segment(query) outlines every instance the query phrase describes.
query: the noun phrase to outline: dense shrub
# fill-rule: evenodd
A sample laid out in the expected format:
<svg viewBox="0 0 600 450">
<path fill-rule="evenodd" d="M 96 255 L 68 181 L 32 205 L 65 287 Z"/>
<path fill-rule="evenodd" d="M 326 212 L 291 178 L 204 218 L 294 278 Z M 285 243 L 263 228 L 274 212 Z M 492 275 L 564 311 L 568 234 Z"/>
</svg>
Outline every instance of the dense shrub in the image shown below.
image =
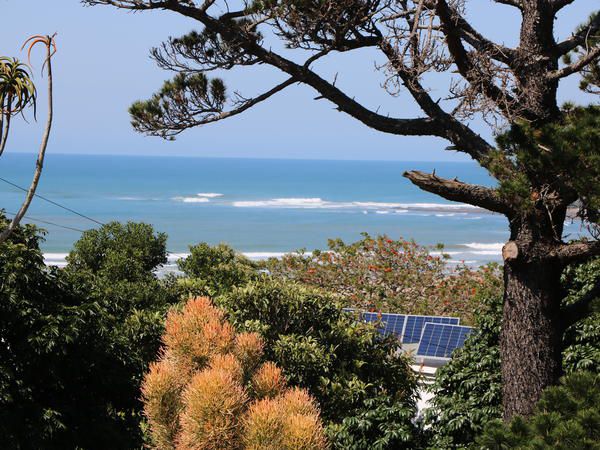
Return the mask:
<svg viewBox="0 0 600 450">
<path fill-rule="evenodd" d="M 473 447 L 476 436 L 480 434 L 487 423 L 501 416 L 501 382 L 499 344 L 500 328 L 502 317 L 502 298 L 483 291 L 482 306 L 476 314 L 476 329 L 467 340 L 463 348 L 454 352 L 452 360 L 437 371 L 435 384 L 432 389 L 436 393 L 425 419 L 429 434 L 431 448 L 462 449 Z M 593 312 L 567 329 L 564 336 L 563 369 L 568 374 L 580 370 L 588 370 L 596 373 L 600 372 L 600 323 L 599 302 L 592 306 Z M 600 277 L 600 258 L 586 264 L 569 267 L 565 272 L 563 281 L 571 293 L 564 303 L 568 304 L 581 298 Z"/>
<path fill-rule="evenodd" d="M 256 333 L 236 333 L 226 319 L 223 311 L 213 306 L 207 298 L 200 297 L 189 301 L 181 311 L 174 310 L 168 314 L 160 360 L 152 365 L 144 380 L 142 392 L 153 447 L 159 449 L 229 449 L 276 449 L 280 450 L 325 449 L 327 445 L 317 406 L 313 399 L 305 390 L 287 388 L 280 371 L 271 363 L 263 361 L 263 341 Z"/>
<path fill-rule="evenodd" d="M 499 340 L 502 315 L 502 298 L 497 296 L 482 301 L 480 308 L 476 315 L 476 328 L 466 341 L 464 347 L 455 351 L 450 362 L 438 370 L 432 390 L 435 394 L 430 407 L 425 413 L 425 423 L 428 427 L 429 447 L 435 449 L 467 448 L 482 431 L 486 423 L 501 416 L 501 381 Z"/>
<path fill-rule="evenodd" d="M 416 314 L 460 316 L 465 324 L 472 322 L 472 313 L 475 308 L 479 290 L 493 288 L 500 292 L 501 282 L 497 268 L 493 265 L 479 269 L 471 269 L 463 265 L 450 268 L 443 254 L 433 254 L 429 248 L 418 245 L 412 241 L 392 240 L 385 236 L 372 237 L 365 233 L 363 240 L 348 245 L 339 239 L 329 241 L 329 250 L 285 255 L 282 259 L 271 259 L 265 265 L 274 278 L 282 278 L 325 289 L 337 295 L 346 305 L 370 310 L 375 309 L 383 311 Z M 441 253 L 444 247 L 438 246 L 437 251 Z"/>
<path fill-rule="evenodd" d="M 240 286 L 257 277 L 257 265 L 244 256 L 236 252 L 226 244 L 211 246 L 205 242 L 189 247 L 190 255 L 186 258 L 178 261 L 178 268 L 189 278 L 194 281 L 189 287 L 196 288 L 196 292 L 203 292 L 212 296 L 225 292 L 235 286 Z"/>
<path fill-rule="evenodd" d="M 68 267 L 64 270 L 45 266 L 39 246 L 41 236 L 33 226 L 19 228 L 0 248 L 0 389 L 0 440 L 2 448 L 137 448 L 143 443 L 140 425 L 142 404 L 139 400 L 139 387 L 143 375 L 159 348 L 164 316 L 168 307 L 178 301 L 179 295 L 174 285 L 161 282 L 154 277 L 152 264 L 162 261 L 165 255 L 164 242 L 161 235 L 154 235 L 148 226 L 111 224 L 103 229 L 86 232 L 70 254 Z"/>
<path fill-rule="evenodd" d="M 372 326 L 355 322 L 351 316 L 342 312 L 339 304 L 330 294 L 292 282 L 278 281 L 266 276 L 243 287 L 234 289 L 216 301 L 227 310 L 236 329 L 261 333 L 265 343 L 265 355 L 280 366 L 291 384 L 305 388 L 319 401 L 333 446 L 340 449 L 401 448 L 415 448 L 416 430 L 411 420 L 415 412 L 415 378 L 408 365 L 408 359 L 398 353 L 398 341 L 392 337 L 385 338 Z M 383 441 L 387 445 L 377 447 Z"/>
<path fill-rule="evenodd" d="M 565 334 L 565 343 L 566 347 L 563 353 L 563 364 L 567 372 L 583 370 L 600 373 L 600 298 L 591 305 L 591 314 L 568 329 Z M 566 270 L 563 281 L 569 288 L 569 295 L 566 300 L 567 304 L 575 302 L 589 291 L 596 283 L 600 282 L 600 257 L 588 263 L 571 267 Z"/>
<path fill-rule="evenodd" d="M 152 226 L 148 224 L 129 222 L 125 224 L 117 222 L 111 222 L 99 228 L 86 231 L 75 244 L 67 259 L 70 268 L 76 271 L 87 271 L 104 276 L 109 279 L 133 281 L 147 276 L 160 265 L 166 263 L 166 244 L 167 236 L 163 233 L 155 233 Z"/>
<path fill-rule="evenodd" d="M 559 386 L 551 386 L 544 391 L 533 415 L 526 420 L 517 416 L 507 425 L 498 420 L 488 424 L 483 435 L 478 440 L 478 448 L 489 450 L 502 450 L 506 449 L 523 450 L 551 449 L 560 450 L 589 450 L 600 449 L 600 375 L 587 372 L 576 372 L 562 378 Z"/>
</svg>

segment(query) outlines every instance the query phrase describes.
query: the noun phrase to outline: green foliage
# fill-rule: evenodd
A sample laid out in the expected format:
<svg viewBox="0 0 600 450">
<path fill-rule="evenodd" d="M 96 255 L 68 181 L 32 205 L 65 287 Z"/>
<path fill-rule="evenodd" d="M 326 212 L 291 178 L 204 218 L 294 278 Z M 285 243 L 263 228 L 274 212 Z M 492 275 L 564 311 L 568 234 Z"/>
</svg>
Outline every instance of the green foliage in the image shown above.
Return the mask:
<svg viewBox="0 0 600 450">
<path fill-rule="evenodd" d="M 565 334 L 566 347 L 563 353 L 563 364 L 566 372 L 571 372 L 583 370 L 600 373 L 600 298 L 591 304 L 591 314 L 570 327 Z M 600 257 L 585 264 L 570 267 L 565 271 L 563 283 L 570 287 L 568 297 L 564 300 L 568 304 L 575 302 L 583 295 L 589 292 L 594 285 L 600 281 Z"/>
<path fill-rule="evenodd" d="M 500 421 L 494 421 L 487 426 L 485 432 L 478 440 L 480 448 L 488 450 L 502 450 L 506 449 L 523 450 L 549 449 L 562 450 L 587 450 L 600 449 L 600 375 L 587 372 L 576 372 L 562 378 L 560 385 L 547 388 L 542 395 L 533 416 L 526 420 L 518 416 L 508 424 L 504 424 Z"/>
<path fill-rule="evenodd" d="M 535 185 L 518 178 L 501 183 L 500 188 L 502 193 L 513 201 L 518 202 L 525 208 L 538 201 L 550 200 L 544 197 L 558 191 L 565 198 L 573 197 L 573 192 L 579 201 L 581 216 L 592 224 L 597 224 L 600 218 L 600 106 L 574 107 L 567 104 L 563 109 L 562 120 L 538 127 L 526 122 L 513 125 L 510 130 L 496 138 L 500 149 L 512 160 L 519 172 L 529 179 L 535 178 Z"/>
<path fill-rule="evenodd" d="M 481 292 L 483 297 L 482 306 L 476 315 L 476 330 L 467 340 L 463 348 L 456 351 L 449 363 L 438 370 L 433 390 L 436 394 L 432 402 L 432 408 L 426 413 L 425 422 L 429 429 L 430 449 L 462 449 L 471 448 L 476 437 L 480 434 L 487 423 L 501 416 L 501 385 L 499 339 L 502 316 L 502 298 Z M 579 370 L 586 370 L 598 373 L 600 368 L 600 312 L 594 312 L 567 329 L 564 336 L 563 368 L 566 373 L 572 373 Z M 600 258 L 584 264 L 569 267 L 565 272 L 563 282 L 569 289 L 570 294 L 565 301 L 565 305 L 575 302 L 589 290 L 600 276 Z"/>
<path fill-rule="evenodd" d="M 87 271 L 108 279 L 115 278 L 121 280 L 135 281 L 152 275 L 152 271 L 159 265 L 167 261 L 165 246 L 167 237 L 164 233 L 155 234 L 151 225 L 131 222 L 124 224 L 117 222 L 112 222 L 97 229 L 89 230 L 84 233 L 79 241 L 74 244 L 74 248 L 67 258 L 69 268 L 74 271 Z"/>
<path fill-rule="evenodd" d="M 348 306 L 364 309 L 376 309 L 387 312 L 418 314 L 460 316 L 464 323 L 472 323 L 472 314 L 476 306 L 479 291 L 486 290 L 501 291 L 501 280 L 496 266 L 489 266 L 477 269 L 460 266 L 451 269 L 447 264 L 444 257 L 431 255 L 429 248 L 418 245 L 411 241 L 389 239 L 385 236 L 372 237 L 365 233 L 363 239 L 349 245 L 338 239 L 329 241 L 329 248 L 325 251 L 316 250 L 311 254 L 302 253 L 285 255 L 282 259 L 271 259 L 265 266 L 274 277 L 297 281 L 310 286 L 315 286 L 333 293 Z M 437 251 L 443 251 L 443 247 L 439 246 Z"/>
<path fill-rule="evenodd" d="M 376 450 L 399 449 L 418 449 L 420 444 L 419 438 L 415 433 L 412 421 L 414 417 L 414 411 L 384 392 L 374 397 L 367 397 L 353 415 L 344 418 L 341 424 L 331 424 L 328 430 L 333 449 L 350 450 L 369 449 Z"/>
<path fill-rule="evenodd" d="M 381 442 L 387 442 L 388 448 L 414 448 L 416 432 L 411 420 L 415 412 L 415 378 L 408 365 L 408 360 L 397 352 L 398 341 L 391 337 L 385 338 L 372 326 L 356 322 L 352 317 L 343 312 L 333 296 L 322 291 L 287 281 L 278 281 L 266 276 L 243 287 L 235 288 L 216 300 L 225 308 L 235 326 L 242 330 L 259 332 L 265 340 L 265 355 L 281 367 L 291 384 L 307 388 L 320 404 L 324 418 L 328 423 L 329 434 L 334 448 L 380 448 Z"/>
<path fill-rule="evenodd" d="M 149 229 L 132 225 L 123 228 L 112 223 L 104 228 L 85 233 L 69 257 L 69 265 L 63 270 L 45 267 L 39 245 L 41 237 L 36 229 L 30 226 L 18 228 L 8 241 L 0 246 L 0 399 L 0 430 L 3 448 L 135 448 L 141 445 L 139 386 L 143 375 L 159 349 L 165 311 L 179 299 L 179 288 L 170 281 L 163 283 L 153 276 L 149 261 L 162 261 L 165 254 L 164 244 L 160 249 L 161 235 L 132 233 L 130 242 L 123 234 L 114 231 Z M 98 265 L 88 264 L 93 254 L 101 254 Z"/>
<path fill-rule="evenodd" d="M 575 33 L 585 32 L 586 36 L 585 45 L 580 46 L 572 52 L 566 55 L 563 59 L 564 64 L 571 64 L 587 53 L 587 51 L 600 43 L 600 27 L 595 25 L 595 32 L 590 33 L 590 24 L 598 20 L 599 12 L 595 12 L 590 17 L 588 21 L 577 29 Z M 586 66 L 581 70 L 580 89 L 586 92 L 594 94 L 600 94 L 600 60 L 597 59 Z"/>
<path fill-rule="evenodd" d="M 171 80 L 166 81 L 160 91 L 147 100 L 134 102 L 129 109 L 134 129 L 151 134 L 157 130 L 164 129 L 158 133 L 163 137 L 172 137 L 189 126 L 179 125 L 179 129 L 169 131 L 163 130 L 172 123 L 181 121 L 185 116 L 196 125 L 193 117 L 198 116 L 207 119 L 223 110 L 227 97 L 226 89 L 222 80 L 218 78 L 210 80 L 202 73 L 189 74 L 185 73 L 179 73 Z"/>
<path fill-rule="evenodd" d="M 431 389 L 436 394 L 431 403 L 431 408 L 425 411 L 425 423 L 428 427 L 429 449 L 442 449 L 467 448 L 482 431 L 486 423 L 501 416 L 501 384 L 499 340 L 502 315 L 502 297 L 493 296 L 483 301 L 476 315 L 476 328 L 463 347 L 455 351 L 451 361 L 437 371 L 435 382 Z"/>
<path fill-rule="evenodd" d="M 78 338 L 80 331 L 79 325 L 88 315 L 93 314 L 93 307 L 72 308 L 76 300 L 56 269 L 46 270 L 39 246 L 42 237 L 34 227 L 29 225 L 15 230 L 7 241 L 0 245 L 0 345 L 0 433 L 4 448 L 41 448 L 46 439 L 66 428 L 69 419 L 57 404 L 67 395 L 59 385 L 64 381 L 63 375 L 71 376 L 68 370 L 72 365 L 65 356 L 65 349 Z M 6 218 L 2 217 L 2 225 L 7 224 Z M 83 404 L 80 411 L 86 410 Z"/>
<path fill-rule="evenodd" d="M 192 281 L 183 282 L 197 295 L 201 294 L 215 296 L 227 291 L 236 286 L 241 286 L 258 276 L 257 265 L 244 256 L 234 251 L 230 246 L 223 244 L 212 246 L 206 243 L 201 243 L 190 247 L 190 254 L 187 258 L 178 261 L 178 266 Z"/>
<path fill-rule="evenodd" d="M 26 65 L 22 63 L 17 59 L 8 57 L 0 57 L 0 106 L 1 116 L 7 116 L 20 113 L 26 109 L 29 105 L 33 105 L 35 112 L 36 100 L 36 89 L 28 69 Z"/>
</svg>

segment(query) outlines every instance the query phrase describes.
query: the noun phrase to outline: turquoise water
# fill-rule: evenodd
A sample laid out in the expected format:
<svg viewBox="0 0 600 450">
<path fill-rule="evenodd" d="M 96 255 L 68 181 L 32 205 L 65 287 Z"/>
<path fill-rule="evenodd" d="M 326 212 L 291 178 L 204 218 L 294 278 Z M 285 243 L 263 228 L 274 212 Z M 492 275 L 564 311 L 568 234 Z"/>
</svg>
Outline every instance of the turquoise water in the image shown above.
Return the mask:
<svg viewBox="0 0 600 450">
<path fill-rule="evenodd" d="M 428 171 L 435 169 L 438 175 L 489 185 L 493 183 L 483 170 L 470 163 L 229 159 L 72 155 L 51 154 L 48 158 L 38 193 L 101 222 L 130 220 L 147 222 L 169 235 L 168 245 L 170 252 L 185 253 L 189 244 L 205 241 L 210 243 L 227 242 L 238 250 L 259 257 L 305 248 L 325 248 L 328 238 L 339 237 L 348 241 L 359 240 L 361 232 L 413 239 L 422 244 L 444 243 L 453 259 L 477 263 L 498 259 L 501 246 L 508 236 L 506 219 L 501 216 L 447 201 L 418 189 L 402 177 L 403 171 L 413 169 Z M 78 229 L 87 229 L 98 225 L 36 198 L 27 216 Z M 34 164 L 34 155 L 8 154 L 0 161 L 0 176 L 23 186 L 28 185 Z M 41 225 L 49 231 L 44 248 L 50 261 L 59 261 L 79 236 L 79 232 L 49 225 Z M 15 212 L 24 193 L 0 181 L 0 208 Z"/>
</svg>

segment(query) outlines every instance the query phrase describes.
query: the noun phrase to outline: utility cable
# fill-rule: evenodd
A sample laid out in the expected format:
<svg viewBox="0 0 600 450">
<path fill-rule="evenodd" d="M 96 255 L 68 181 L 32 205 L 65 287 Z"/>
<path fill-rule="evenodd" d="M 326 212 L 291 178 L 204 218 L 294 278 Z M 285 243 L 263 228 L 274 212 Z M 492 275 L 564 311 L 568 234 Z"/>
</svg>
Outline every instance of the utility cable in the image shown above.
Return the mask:
<svg viewBox="0 0 600 450">
<path fill-rule="evenodd" d="M 37 222 L 62 228 L 74 231 L 80 232 L 84 232 L 84 230 L 72 227 L 59 224 L 41 219 L 25 215 L 24 218 L 34 222 Z M 11 216 L 16 216 L 16 213 L 6 211 L 6 214 L 13 215 Z"/>
<path fill-rule="evenodd" d="M 84 214 L 78 212 L 70 208 L 60 204 L 43 196 L 39 194 L 33 194 L 37 197 L 45 201 L 54 205 L 70 212 L 88 220 L 100 225 L 106 225 L 99 221 Z M 25 192 L 29 190 L 22 187 L 10 181 L 0 177 L 0 181 L 4 182 Z"/>
</svg>

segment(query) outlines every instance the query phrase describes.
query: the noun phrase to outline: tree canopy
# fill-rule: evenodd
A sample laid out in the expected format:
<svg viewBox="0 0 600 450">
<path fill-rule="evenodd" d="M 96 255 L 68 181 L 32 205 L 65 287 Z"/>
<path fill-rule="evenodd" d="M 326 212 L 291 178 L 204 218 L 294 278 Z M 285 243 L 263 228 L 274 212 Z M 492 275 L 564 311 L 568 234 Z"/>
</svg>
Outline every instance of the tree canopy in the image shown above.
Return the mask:
<svg viewBox="0 0 600 450">
<path fill-rule="evenodd" d="M 561 308 L 564 291 L 560 284 L 561 273 L 568 265 L 600 254 L 600 239 L 572 241 L 563 232 L 568 209 L 577 205 L 580 217 L 593 231 L 598 223 L 598 193 L 593 186 L 599 185 L 598 139 L 587 140 L 594 135 L 598 110 L 592 107 L 560 107 L 557 95 L 561 80 L 581 73 L 583 88 L 593 93 L 600 59 L 600 14 L 596 11 L 564 41 L 555 40 L 555 20 L 560 11 L 579 0 L 490 0 L 518 12 L 519 31 L 514 47 L 490 39 L 469 20 L 466 0 L 256 0 L 243 2 L 176 0 L 81 0 L 88 5 L 108 5 L 132 11 L 168 10 L 194 20 L 201 28 L 183 36 L 171 38 L 150 53 L 160 67 L 177 73 L 149 100 L 135 103 L 130 110 L 134 128 L 143 133 L 172 139 L 184 130 L 238 115 L 296 83 L 307 85 L 345 114 L 380 132 L 405 136 L 434 136 L 449 142 L 448 150 L 465 153 L 497 179 L 497 187 L 481 186 L 418 171 L 408 171 L 403 175 L 417 186 L 451 201 L 463 202 L 507 216 L 511 237 L 504 249 L 505 305 L 501 344 L 503 370 L 504 412 L 507 419 L 516 414 L 530 414 L 544 387 L 559 381 L 562 333 L 577 311 L 585 312 L 585 302 L 565 313 Z M 386 60 L 378 67 L 387 77 L 383 87 L 392 95 L 406 93 L 422 112 L 414 118 L 372 110 L 338 87 L 335 80 L 320 75 L 315 63 L 337 53 L 347 53 L 370 48 Z M 259 95 L 248 98 L 228 89 L 219 78 L 209 79 L 208 73 L 258 65 L 271 66 L 286 77 Z M 472 126 L 473 118 L 482 118 L 499 138 L 497 143 L 483 138 Z M 445 92 L 438 96 L 427 85 L 432 76 L 446 80 Z M 286 50 L 274 50 L 273 41 L 280 43 Z"/>
</svg>

